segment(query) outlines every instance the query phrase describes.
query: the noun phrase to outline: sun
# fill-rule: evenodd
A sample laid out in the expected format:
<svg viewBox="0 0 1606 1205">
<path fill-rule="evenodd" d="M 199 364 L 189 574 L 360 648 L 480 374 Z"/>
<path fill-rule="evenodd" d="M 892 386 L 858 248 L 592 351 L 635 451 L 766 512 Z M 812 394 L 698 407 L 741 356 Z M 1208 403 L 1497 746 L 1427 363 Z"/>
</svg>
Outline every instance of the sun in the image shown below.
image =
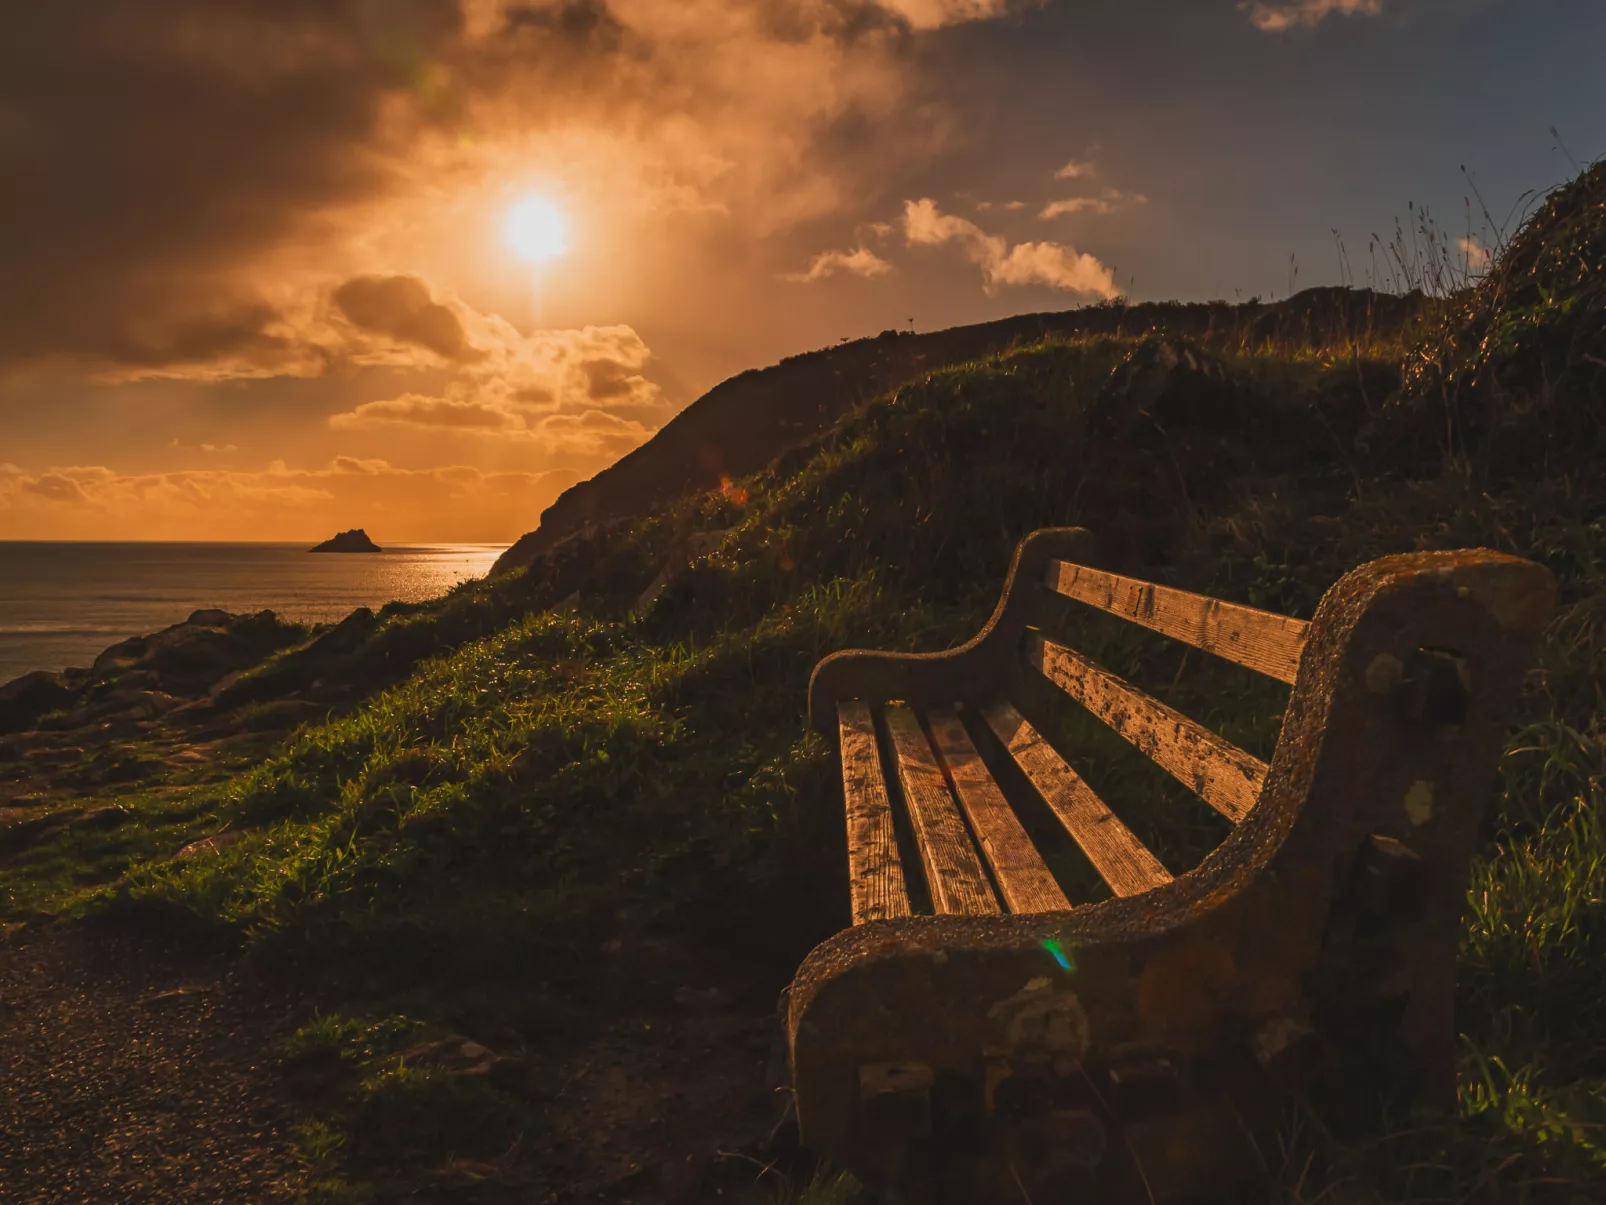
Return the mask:
<svg viewBox="0 0 1606 1205">
<path fill-rule="evenodd" d="M 528 195 L 515 204 L 508 212 L 505 221 L 505 235 L 509 246 L 517 257 L 527 263 L 533 264 L 561 257 L 568 251 L 567 222 L 561 210 L 550 199 L 537 195 Z"/>
</svg>

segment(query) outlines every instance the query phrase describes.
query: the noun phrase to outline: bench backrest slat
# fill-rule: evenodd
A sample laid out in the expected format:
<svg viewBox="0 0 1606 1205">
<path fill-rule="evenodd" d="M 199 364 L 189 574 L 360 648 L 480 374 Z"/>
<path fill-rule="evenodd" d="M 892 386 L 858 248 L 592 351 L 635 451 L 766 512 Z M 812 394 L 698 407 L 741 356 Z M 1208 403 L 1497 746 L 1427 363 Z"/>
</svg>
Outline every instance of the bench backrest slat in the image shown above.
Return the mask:
<svg viewBox="0 0 1606 1205">
<path fill-rule="evenodd" d="M 911 916 L 912 911 L 897 845 L 892 812 L 880 761 L 870 705 L 857 700 L 838 703 L 842 769 L 847 818 L 848 853 L 852 920 L 856 926 L 867 921 Z"/>
<path fill-rule="evenodd" d="M 1256 804 L 1268 766 L 1207 729 L 1128 684 L 1070 648 L 1048 640 L 1036 631 L 1027 634 L 1025 657 L 1028 666 L 1039 671 L 1216 810 L 1238 824 Z"/>
<path fill-rule="evenodd" d="M 899 779 L 924 867 L 934 909 L 939 914 L 988 915 L 1001 911 L 934 753 L 913 711 L 905 704 L 892 703 L 884 711 L 897 759 Z"/>
<path fill-rule="evenodd" d="M 1119 896 L 1137 895 L 1171 881 L 1172 877 L 1141 841 L 1117 818 L 1083 779 L 1061 758 L 1031 724 L 1010 703 L 996 703 L 983 714 L 989 726 L 1113 892 Z"/>
<path fill-rule="evenodd" d="M 1286 683 L 1293 684 L 1309 629 L 1307 622 L 1062 561 L 1050 559 L 1045 567 L 1043 584 L 1055 592 L 1116 615 Z"/>
<path fill-rule="evenodd" d="M 951 708 L 932 708 L 926 716 L 938 752 L 947 767 L 957 795 L 1008 908 L 1012 913 L 1035 913 L 1069 909 L 1070 904 L 980 756 L 962 722 Z"/>
</svg>

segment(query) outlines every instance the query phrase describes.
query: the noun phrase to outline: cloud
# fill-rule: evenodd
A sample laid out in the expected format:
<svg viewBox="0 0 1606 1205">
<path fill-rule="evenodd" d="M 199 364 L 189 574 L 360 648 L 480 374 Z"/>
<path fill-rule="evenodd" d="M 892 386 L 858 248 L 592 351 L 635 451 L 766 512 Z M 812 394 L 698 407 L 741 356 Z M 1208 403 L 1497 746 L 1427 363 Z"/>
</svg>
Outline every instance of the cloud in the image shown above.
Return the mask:
<svg viewBox="0 0 1606 1205">
<path fill-rule="evenodd" d="M 840 271 L 866 278 L 873 278 L 886 275 L 893 271 L 892 265 L 866 248 L 861 247 L 851 251 L 826 251 L 815 256 L 806 270 L 800 273 L 784 275 L 783 279 L 794 282 L 810 283 L 831 277 Z"/>
<path fill-rule="evenodd" d="M 919 30 L 993 18 L 1040 3 L 1043 0 L 1030 0 L 1026 3 L 1017 3 L 1010 0 L 882 0 L 882 7 L 898 14 Z"/>
<path fill-rule="evenodd" d="M 1055 179 L 1061 180 L 1082 178 L 1092 174 L 1095 170 L 1095 165 L 1089 161 L 1072 160 L 1059 169 L 1055 174 Z"/>
<path fill-rule="evenodd" d="M 408 266 L 464 259 L 464 227 L 443 217 L 466 196 L 493 204 L 503 185 L 543 175 L 581 180 L 592 198 L 621 203 L 646 218 L 678 210 L 725 215 L 730 228 L 763 235 L 836 211 L 875 191 L 898 165 L 925 162 L 951 135 L 941 102 L 908 103 L 924 32 L 1029 8 L 1035 0 L 392 0 L 383 3 L 235 0 L 68 0 L 31 6 L 0 41 L 0 277 L 17 304 L 0 327 L 0 371 L 61 360 L 112 375 L 184 375 L 193 380 L 322 370 L 304 333 L 312 303 L 334 282 L 376 278 L 338 298 L 332 316 L 454 363 L 469 353 L 446 314 L 400 284 Z M 422 261 L 406 257 L 424 236 L 437 239 Z"/>
<path fill-rule="evenodd" d="M 978 201 L 975 206 L 977 212 L 986 212 L 996 208 L 1007 211 L 1018 211 L 1026 208 L 1026 202 L 1019 200 L 1013 200 L 1006 202 Z"/>
<path fill-rule="evenodd" d="M 621 325 L 522 333 L 498 316 L 482 314 L 453 296 L 437 299 L 415 278 L 406 278 L 407 314 L 437 308 L 451 319 L 463 345 L 475 351 L 455 366 L 441 393 L 406 392 L 394 398 L 363 403 L 329 418 L 330 428 L 349 431 L 390 427 L 410 427 L 536 444 L 547 454 L 587 457 L 622 455 L 645 442 L 673 411 L 658 387 L 645 376 L 652 353 L 635 329 Z M 394 363 L 389 351 L 358 347 L 340 352 L 360 363 Z M 394 290 L 388 281 L 379 292 L 388 300 Z M 390 317 L 395 307 L 378 306 L 379 313 Z"/>
<path fill-rule="evenodd" d="M 1113 188 L 1105 188 L 1099 196 L 1069 198 L 1048 203 L 1039 214 L 1039 220 L 1051 220 L 1061 216 L 1086 212 L 1102 215 L 1108 215 L 1126 207 L 1146 204 L 1149 200 L 1144 194 L 1127 192 Z"/>
<path fill-rule="evenodd" d="M 79 484 L 70 477 L 54 472 L 35 478 L 29 478 L 20 482 L 18 488 L 54 502 L 67 503 L 83 501 L 85 496 Z"/>
<path fill-rule="evenodd" d="M 1025 242 L 1011 247 L 1003 236 L 990 235 L 966 219 L 943 214 L 930 198 L 905 203 L 904 230 L 908 244 L 932 246 L 955 242 L 961 245 L 967 257 L 982 268 L 986 290 L 991 292 L 1002 285 L 1042 285 L 1108 300 L 1118 295 L 1112 271 L 1091 255 L 1052 242 Z"/>
<path fill-rule="evenodd" d="M 1479 276 L 1486 273 L 1492 262 L 1494 252 L 1477 237 L 1469 235 L 1456 239 L 1456 246 L 1463 253 L 1465 269 L 1472 275 Z"/>
<path fill-rule="evenodd" d="M 102 535 L 109 515 L 143 538 L 193 540 L 237 537 L 242 523 L 250 526 L 254 539 L 310 540 L 359 524 L 381 541 L 509 541 L 528 528 L 528 521 L 581 476 L 577 472 L 499 472 L 458 465 L 412 471 L 381 460 L 342 457 L 321 468 L 293 469 L 278 461 L 258 471 L 209 470 L 143 474 L 118 473 L 104 466 L 58 467 L 35 473 L 10 464 L 0 469 L 0 518 L 9 530 L 26 530 L 36 538 L 80 539 Z"/>
<path fill-rule="evenodd" d="M 387 424 L 486 431 L 503 431 L 519 425 L 514 414 L 473 401 L 458 401 L 409 393 L 396 399 L 376 401 L 358 405 L 354 410 L 331 416 L 330 425 L 338 429 L 357 429 Z"/>
<path fill-rule="evenodd" d="M 987 267 L 990 282 L 996 285 L 1025 285 L 1038 284 L 1108 300 L 1118 295 L 1112 271 L 1091 255 L 1078 252 L 1058 244 L 1046 242 L 1016 244 L 1001 261 Z"/>
<path fill-rule="evenodd" d="M 449 307 L 433 299 L 428 284 L 415 275 L 380 276 L 368 275 L 351 278 L 333 290 L 331 299 L 342 315 L 361 330 L 387 336 L 399 342 L 425 348 L 444 360 L 454 362 L 476 359 L 483 354 L 470 345 L 460 317 Z"/>
<path fill-rule="evenodd" d="M 1314 27 L 1331 15 L 1378 15 L 1382 10 L 1382 0 L 1240 0 L 1239 7 L 1248 10 L 1251 22 L 1259 29 L 1269 32 L 1281 32 L 1300 27 Z"/>
</svg>

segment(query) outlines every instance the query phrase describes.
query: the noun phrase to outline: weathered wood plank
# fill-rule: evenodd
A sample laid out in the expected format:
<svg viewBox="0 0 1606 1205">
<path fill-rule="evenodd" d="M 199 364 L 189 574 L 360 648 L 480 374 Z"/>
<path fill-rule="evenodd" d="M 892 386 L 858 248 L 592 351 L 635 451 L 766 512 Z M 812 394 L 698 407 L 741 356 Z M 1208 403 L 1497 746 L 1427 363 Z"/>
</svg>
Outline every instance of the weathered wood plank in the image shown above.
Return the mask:
<svg viewBox="0 0 1606 1205">
<path fill-rule="evenodd" d="M 1310 627 L 1307 622 L 1058 560 L 1050 560 L 1045 568 L 1044 585 L 1059 593 L 1141 625 L 1287 683 L 1293 684 Z"/>
<path fill-rule="evenodd" d="M 1268 766 L 1202 726 L 1133 687 L 1075 651 L 1032 632 L 1026 639 L 1026 662 L 1037 669 L 1215 809 L 1235 822 L 1241 822 L 1256 803 Z"/>
<path fill-rule="evenodd" d="M 933 708 L 927 715 L 932 737 L 953 782 L 954 788 L 1009 911 L 1016 913 L 1046 912 L 1069 909 L 1069 902 L 976 749 L 959 717 L 949 708 Z"/>
<path fill-rule="evenodd" d="M 856 925 L 872 920 L 905 917 L 912 913 L 896 841 L 892 812 L 881 766 L 871 711 L 865 702 L 851 701 L 838 704 L 842 768 L 846 808 L 852 921 Z"/>
<path fill-rule="evenodd" d="M 1114 893 L 1119 896 L 1136 895 L 1173 880 L 1165 868 L 1018 711 L 1009 703 L 998 703 L 983 712 L 988 724 Z"/>
<path fill-rule="evenodd" d="M 934 753 L 913 711 L 905 704 L 889 704 L 884 711 L 898 760 L 899 777 L 922 859 L 934 908 L 940 914 L 995 914 L 1001 911 Z"/>
</svg>

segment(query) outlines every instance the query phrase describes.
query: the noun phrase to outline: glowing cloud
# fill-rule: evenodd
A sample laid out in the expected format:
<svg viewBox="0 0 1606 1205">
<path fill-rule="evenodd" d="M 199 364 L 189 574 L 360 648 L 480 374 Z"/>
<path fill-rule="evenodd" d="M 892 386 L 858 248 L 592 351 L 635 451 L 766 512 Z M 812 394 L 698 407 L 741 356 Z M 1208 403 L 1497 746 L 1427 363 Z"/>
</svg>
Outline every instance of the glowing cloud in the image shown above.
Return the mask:
<svg viewBox="0 0 1606 1205">
<path fill-rule="evenodd" d="M 1095 214 L 1108 215 L 1126 207 L 1146 204 L 1148 199 L 1144 194 L 1124 192 L 1113 188 L 1106 188 L 1100 196 L 1071 198 L 1050 202 L 1039 214 L 1039 220 L 1051 220 L 1061 216 L 1086 212 Z"/>
<path fill-rule="evenodd" d="M 908 244 L 934 246 L 954 242 L 962 246 L 967 257 L 982 269 L 985 289 L 990 293 L 1002 285 L 1041 285 L 1107 300 L 1118 295 L 1112 271 L 1091 255 L 1051 242 L 1026 242 L 1010 246 L 1004 237 L 985 233 L 977 224 L 953 215 L 942 214 L 934 200 L 906 201 L 903 225 Z"/>
<path fill-rule="evenodd" d="M 781 279 L 801 283 L 810 283 L 831 277 L 839 272 L 870 278 L 885 276 L 893 271 L 892 265 L 866 248 L 861 247 L 851 251 L 827 251 L 815 256 L 806 270 L 800 273 L 784 275 Z"/>
<path fill-rule="evenodd" d="M 1241 0 L 1239 7 L 1249 10 L 1251 22 L 1259 29 L 1269 32 L 1281 32 L 1300 27 L 1314 27 L 1331 15 L 1378 15 L 1382 10 L 1382 0 Z"/>
</svg>

